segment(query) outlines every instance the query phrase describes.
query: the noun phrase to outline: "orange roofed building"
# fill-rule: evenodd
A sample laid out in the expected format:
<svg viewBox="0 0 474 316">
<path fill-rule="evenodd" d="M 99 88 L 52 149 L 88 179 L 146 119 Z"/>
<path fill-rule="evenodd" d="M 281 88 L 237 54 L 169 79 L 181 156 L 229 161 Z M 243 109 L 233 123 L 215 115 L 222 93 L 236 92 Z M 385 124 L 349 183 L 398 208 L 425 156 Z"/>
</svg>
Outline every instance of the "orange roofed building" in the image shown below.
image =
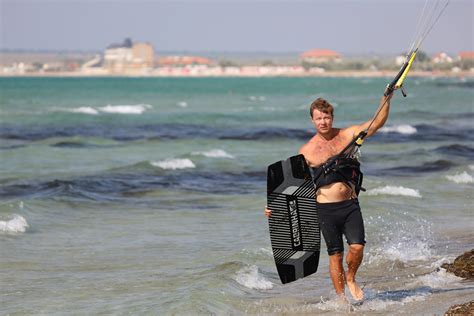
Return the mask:
<svg viewBox="0 0 474 316">
<path fill-rule="evenodd" d="M 334 51 L 326 49 L 312 49 L 301 54 L 300 57 L 301 58 L 303 62 L 314 63 L 335 62 L 341 62 L 342 58 L 341 54 L 338 53 Z"/>
<path fill-rule="evenodd" d="M 199 65 L 211 65 L 212 61 L 208 59 L 203 57 L 193 56 L 165 56 L 167 57 L 162 57 L 158 58 L 158 65 L 161 66 L 178 66 Z"/>
<path fill-rule="evenodd" d="M 459 60 L 474 60 L 474 51 L 460 51 L 458 55 Z"/>
</svg>

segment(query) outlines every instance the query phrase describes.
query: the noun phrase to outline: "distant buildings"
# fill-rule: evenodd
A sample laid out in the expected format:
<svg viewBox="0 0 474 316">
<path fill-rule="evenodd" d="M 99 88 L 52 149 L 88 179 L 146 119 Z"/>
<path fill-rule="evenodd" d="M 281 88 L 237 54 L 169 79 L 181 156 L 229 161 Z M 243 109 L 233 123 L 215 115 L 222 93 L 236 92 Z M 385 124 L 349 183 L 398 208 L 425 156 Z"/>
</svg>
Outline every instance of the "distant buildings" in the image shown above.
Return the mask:
<svg viewBox="0 0 474 316">
<path fill-rule="evenodd" d="M 220 60 L 213 60 L 199 56 L 180 55 L 156 56 L 153 46 L 146 42 L 134 42 L 128 38 L 121 43 L 109 45 L 102 53 L 94 55 L 90 53 L 65 55 L 61 53 L 48 55 L 32 53 L 10 53 L 0 52 L 0 75 L 28 75 L 105 76 L 113 75 L 122 76 L 195 76 L 199 77 L 208 76 L 274 76 L 351 75 L 361 74 L 368 75 L 385 75 L 384 71 L 393 71 L 394 62 L 399 65 L 405 63 L 406 57 L 401 55 L 394 59 L 378 61 L 376 66 L 367 56 L 361 59 L 347 58 L 343 61 L 340 53 L 327 49 L 313 49 L 298 55 L 294 54 L 290 63 L 286 60 L 281 63 L 266 59 L 253 58 L 244 62 L 224 59 Z M 462 51 L 454 58 L 443 52 L 437 53 L 430 58 L 426 53 L 420 51 L 417 56 L 418 66 L 414 70 L 445 72 L 456 74 L 463 72 L 474 74 L 474 51 Z"/>
<path fill-rule="evenodd" d="M 451 63 L 453 62 L 453 58 L 448 55 L 448 54 L 444 52 L 442 52 L 435 54 L 432 58 L 432 62 L 436 64 Z"/>
<path fill-rule="evenodd" d="M 214 63 L 209 59 L 203 57 L 193 56 L 166 56 L 164 57 L 158 58 L 158 66 L 166 67 L 167 66 L 178 66 L 199 65 L 210 65 Z"/>
<path fill-rule="evenodd" d="M 338 63 L 342 61 L 342 55 L 334 51 L 326 49 L 314 49 L 304 52 L 300 55 L 300 57 L 303 63 L 317 64 L 329 62 L 334 62 Z"/>
<path fill-rule="evenodd" d="M 458 55 L 458 59 L 462 61 L 474 61 L 474 51 L 460 51 Z"/>
<path fill-rule="evenodd" d="M 141 71 L 146 71 L 152 69 L 154 65 L 154 50 L 151 44 L 147 43 L 132 43 L 132 39 L 126 38 L 122 44 L 113 44 L 108 46 L 104 53 L 104 60 L 103 67 L 111 73 L 119 73 Z"/>
</svg>

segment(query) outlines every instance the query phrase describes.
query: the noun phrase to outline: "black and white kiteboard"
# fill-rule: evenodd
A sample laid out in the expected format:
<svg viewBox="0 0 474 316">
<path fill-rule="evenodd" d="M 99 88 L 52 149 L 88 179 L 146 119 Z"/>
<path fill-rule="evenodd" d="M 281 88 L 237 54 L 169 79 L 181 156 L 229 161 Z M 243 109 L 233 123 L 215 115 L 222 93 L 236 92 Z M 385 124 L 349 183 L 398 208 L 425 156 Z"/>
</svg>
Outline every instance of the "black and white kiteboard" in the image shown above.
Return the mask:
<svg viewBox="0 0 474 316">
<path fill-rule="evenodd" d="M 298 155 L 273 164 L 268 167 L 267 182 L 267 207 L 273 212 L 269 218 L 269 229 L 273 255 L 281 282 L 285 284 L 315 273 L 318 267 L 320 251 L 320 230 L 316 208 L 315 189 L 309 168 L 303 155 Z"/>
</svg>

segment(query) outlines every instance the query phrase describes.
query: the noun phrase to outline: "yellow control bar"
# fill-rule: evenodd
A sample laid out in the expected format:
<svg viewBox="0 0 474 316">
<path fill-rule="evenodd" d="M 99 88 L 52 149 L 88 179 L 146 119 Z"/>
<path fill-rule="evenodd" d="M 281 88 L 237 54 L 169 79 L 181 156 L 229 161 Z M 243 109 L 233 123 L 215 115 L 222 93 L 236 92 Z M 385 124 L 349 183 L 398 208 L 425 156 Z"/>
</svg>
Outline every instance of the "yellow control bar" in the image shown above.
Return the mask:
<svg viewBox="0 0 474 316">
<path fill-rule="evenodd" d="M 418 50 L 417 49 L 413 51 L 408 61 L 407 67 L 405 69 L 401 76 L 396 83 L 394 87 L 396 89 L 400 88 L 402 85 L 413 63 L 416 56 Z"/>
</svg>

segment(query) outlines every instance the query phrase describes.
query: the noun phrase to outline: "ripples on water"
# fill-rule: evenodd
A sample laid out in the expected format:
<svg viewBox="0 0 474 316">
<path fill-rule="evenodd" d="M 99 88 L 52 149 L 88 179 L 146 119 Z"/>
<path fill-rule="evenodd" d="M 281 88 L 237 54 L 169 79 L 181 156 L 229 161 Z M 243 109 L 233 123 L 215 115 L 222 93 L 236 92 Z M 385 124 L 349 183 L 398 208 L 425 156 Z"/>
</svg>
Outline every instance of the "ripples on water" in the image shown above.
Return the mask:
<svg viewBox="0 0 474 316">
<path fill-rule="evenodd" d="M 321 93 L 336 104 L 336 121 L 350 125 L 373 116 L 383 79 L 360 80 L 331 78 L 205 79 L 62 79 L 2 78 L 4 97 L 1 101 L 0 152 L 2 159 L 0 186 L 0 239 L 2 254 L 0 274 L 4 311 L 8 313 L 71 313 L 249 314 L 382 313 L 442 313 L 453 303 L 467 301 L 474 286 L 447 273 L 439 266 L 473 245 L 471 208 L 474 167 L 472 92 L 470 85 L 420 79 L 416 87 L 420 97 L 394 98 L 391 117 L 386 127 L 364 144 L 362 157 L 367 193 L 361 196 L 368 242 L 359 277 L 368 298 L 364 304 L 348 306 L 334 299 L 328 273 L 327 255 L 323 252 L 319 272 L 313 276 L 285 286 L 280 284 L 273 262 L 266 223 L 262 208 L 265 202 L 266 165 L 295 153 L 301 144 L 313 135 L 307 115 L 307 104 Z M 456 111 L 448 110 L 445 104 L 452 104 Z"/>
</svg>

